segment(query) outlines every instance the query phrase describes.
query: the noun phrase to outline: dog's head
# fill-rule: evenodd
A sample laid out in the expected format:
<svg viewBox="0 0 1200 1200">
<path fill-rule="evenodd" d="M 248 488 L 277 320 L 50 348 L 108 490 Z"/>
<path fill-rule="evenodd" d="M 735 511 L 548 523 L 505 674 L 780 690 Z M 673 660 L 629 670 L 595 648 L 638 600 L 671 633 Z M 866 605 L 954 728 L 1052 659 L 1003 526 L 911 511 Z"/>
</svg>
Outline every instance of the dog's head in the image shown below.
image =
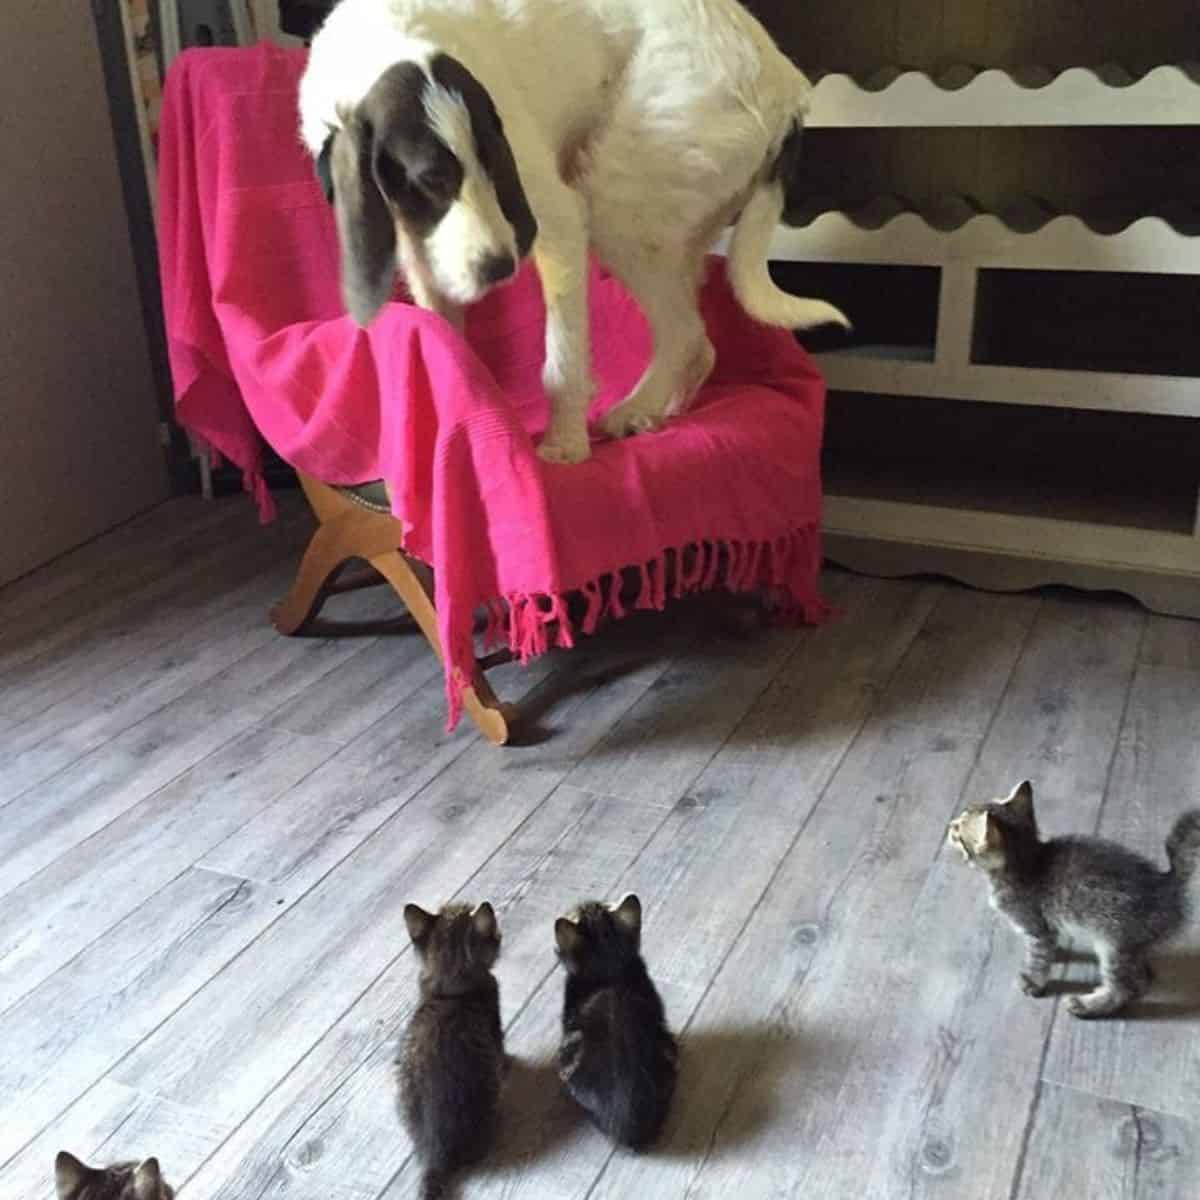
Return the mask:
<svg viewBox="0 0 1200 1200">
<path fill-rule="evenodd" d="M 513 275 L 534 241 L 537 230 L 499 114 L 487 90 L 457 59 L 438 53 L 426 64 L 405 61 L 387 68 L 357 106 L 339 113 L 343 125 L 328 140 L 316 164 L 335 208 L 341 250 L 343 295 L 348 311 L 360 325 L 368 324 L 391 295 L 396 273 L 398 235 L 423 261 L 433 287 L 455 303 L 468 304 Z"/>
</svg>

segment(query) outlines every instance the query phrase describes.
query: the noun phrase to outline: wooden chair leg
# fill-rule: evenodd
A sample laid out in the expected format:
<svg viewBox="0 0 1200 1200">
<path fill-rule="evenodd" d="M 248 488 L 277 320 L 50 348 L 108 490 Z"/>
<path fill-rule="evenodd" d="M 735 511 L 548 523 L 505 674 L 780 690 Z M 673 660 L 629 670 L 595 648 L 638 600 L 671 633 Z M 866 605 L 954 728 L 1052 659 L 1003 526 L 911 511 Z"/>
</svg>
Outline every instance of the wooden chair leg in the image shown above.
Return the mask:
<svg viewBox="0 0 1200 1200">
<path fill-rule="evenodd" d="M 335 519 L 318 527 L 305 551 L 295 579 L 286 597 L 270 610 L 270 618 L 275 628 L 281 633 L 289 636 L 295 634 L 316 617 L 326 598 L 326 587 L 330 580 L 353 553 L 347 544 L 345 523 Z"/>
<path fill-rule="evenodd" d="M 402 553 L 393 550 L 370 558 L 370 564 L 392 584 L 440 660 L 445 661 L 437 626 L 436 612 L 426 583 L 422 581 Z M 466 689 L 463 696 L 464 708 L 487 740 L 496 745 L 504 745 L 508 740 L 515 709 L 499 701 L 483 673 L 477 666 L 471 686 Z"/>
<path fill-rule="evenodd" d="M 300 473 L 300 480 L 308 501 L 320 523 L 304 555 L 296 579 L 286 598 L 271 611 L 272 624 L 283 634 L 292 635 L 312 621 L 328 594 L 372 584 L 368 576 L 347 578 L 342 587 L 331 586 L 331 579 L 349 558 L 362 558 L 392 586 L 439 659 L 444 661 L 428 569 L 407 558 L 399 548 L 402 536 L 401 524 L 389 514 L 355 504 L 336 489 Z M 464 708 L 485 737 L 495 745 L 507 743 L 516 709 L 498 700 L 479 663 L 475 663 L 472 680 L 463 697 Z"/>
</svg>

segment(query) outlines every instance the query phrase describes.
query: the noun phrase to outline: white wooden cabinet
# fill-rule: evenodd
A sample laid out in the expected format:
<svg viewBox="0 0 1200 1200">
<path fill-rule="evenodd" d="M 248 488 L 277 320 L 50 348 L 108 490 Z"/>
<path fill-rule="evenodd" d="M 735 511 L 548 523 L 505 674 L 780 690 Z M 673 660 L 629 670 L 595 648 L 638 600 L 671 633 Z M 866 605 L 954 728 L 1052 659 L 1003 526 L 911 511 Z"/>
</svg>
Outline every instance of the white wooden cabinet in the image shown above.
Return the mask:
<svg viewBox="0 0 1200 1200">
<path fill-rule="evenodd" d="M 1161 0 L 1130 6 L 1107 0 L 959 0 L 863 0 L 852 8 L 816 0 L 803 4 L 750 4 L 816 84 L 801 186 L 772 250 L 783 285 L 835 300 L 859 326 L 857 337 L 819 354 L 831 391 L 826 463 L 826 551 L 834 561 L 878 573 L 942 572 L 985 587 L 1020 588 L 1048 582 L 1127 591 L 1158 610 L 1200 617 L 1200 55 L 1200 14 Z"/>
</svg>

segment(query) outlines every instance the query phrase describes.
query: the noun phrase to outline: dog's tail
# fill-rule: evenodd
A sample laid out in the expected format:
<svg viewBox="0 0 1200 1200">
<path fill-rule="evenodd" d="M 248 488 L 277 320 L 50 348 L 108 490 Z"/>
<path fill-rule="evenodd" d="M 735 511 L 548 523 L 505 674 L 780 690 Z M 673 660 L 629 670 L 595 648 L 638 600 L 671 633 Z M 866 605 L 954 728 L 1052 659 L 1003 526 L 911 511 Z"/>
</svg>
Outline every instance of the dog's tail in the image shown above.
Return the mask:
<svg viewBox="0 0 1200 1200">
<path fill-rule="evenodd" d="M 826 324 L 836 324 L 848 329 L 851 323 L 838 308 L 822 300 L 791 295 L 777 286 L 771 278 L 768 263 L 771 238 L 784 212 L 786 171 L 780 171 L 798 156 L 801 126 L 797 123 L 787 137 L 778 158 L 754 189 L 735 223 L 727 260 L 729 278 L 739 302 L 748 314 L 766 324 L 793 329 L 807 329 Z"/>
<path fill-rule="evenodd" d="M 1200 862 L 1200 810 L 1191 810 L 1181 815 L 1174 824 L 1166 840 L 1166 852 L 1172 872 L 1179 880 L 1185 882 L 1191 878 Z"/>
</svg>

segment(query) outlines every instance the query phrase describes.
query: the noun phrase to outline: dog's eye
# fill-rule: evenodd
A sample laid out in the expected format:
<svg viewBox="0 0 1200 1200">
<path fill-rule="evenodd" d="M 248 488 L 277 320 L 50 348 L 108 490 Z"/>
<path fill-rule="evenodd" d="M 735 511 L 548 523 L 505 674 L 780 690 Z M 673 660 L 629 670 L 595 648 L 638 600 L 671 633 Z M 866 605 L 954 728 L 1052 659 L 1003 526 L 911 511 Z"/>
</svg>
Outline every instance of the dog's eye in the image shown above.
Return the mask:
<svg viewBox="0 0 1200 1200">
<path fill-rule="evenodd" d="M 454 190 L 455 182 L 451 172 L 441 168 L 435 168 L 421 173 L 416 180 L 417 186 L 428 195 L 435 196 L 443 196 Z"/>
</svg>

